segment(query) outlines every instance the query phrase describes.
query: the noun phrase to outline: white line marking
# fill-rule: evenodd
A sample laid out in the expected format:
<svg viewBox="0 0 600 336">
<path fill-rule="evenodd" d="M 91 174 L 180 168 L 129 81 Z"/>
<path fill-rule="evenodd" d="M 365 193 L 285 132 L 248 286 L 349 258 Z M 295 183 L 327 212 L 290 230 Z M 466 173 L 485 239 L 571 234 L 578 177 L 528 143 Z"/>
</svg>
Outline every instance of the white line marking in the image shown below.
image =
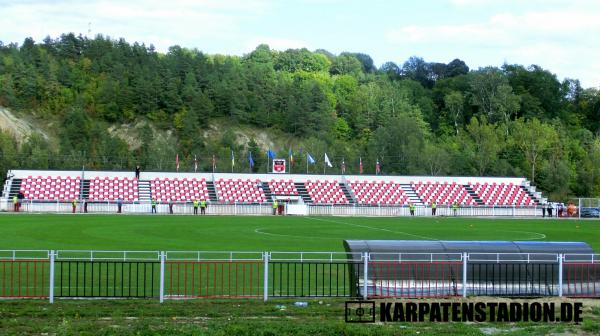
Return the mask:
<svg viewBox="0 0 600 336">
<path fill-rule="evenodd" d="M 306 217 L 304 218 L 308 219 L 327 222 L 345 225 L 364 228 L 375 230 L 383 231 L 397 234 L 401 234 L 410 236 L 423 239 L 432 240 L 438 240 L 440 239 L 425 236 L 417 235 L 405 232 L 399 231 L 395 231 L 387 229 L 368 226 L 366 225 L 354 224 L 345 222 L 329 220 L 311 217 Z"/>
<path fill-rule="evenodd" d="M 515 241 L 534 240 L 538 240 L 545 239 L 546 237 L 546 235 L 541 233 L 525 231 L 512 231 L 504 230 L 502 231 L 496 231 L 499 232 L 504 232 L 521 233 L 532 234 L 537 236 L 538 237 L 523 239 L 515 239 Z"/>
<path fill-rule="evenodd" d="M 290 235 L 284 234 L 279 234 L 260 231 L 264 229 L 265 228 L 258 228 L 254 230 L 255 233 L 260 234 L 273 236 L 286 237 L 297 238 L 301 238 L 306 239 L 304 238 L 321 239 L 332 240 L 349 239 L 347 238 L 329 237 L 325 237 L 305 236 Z"/>
</svg>

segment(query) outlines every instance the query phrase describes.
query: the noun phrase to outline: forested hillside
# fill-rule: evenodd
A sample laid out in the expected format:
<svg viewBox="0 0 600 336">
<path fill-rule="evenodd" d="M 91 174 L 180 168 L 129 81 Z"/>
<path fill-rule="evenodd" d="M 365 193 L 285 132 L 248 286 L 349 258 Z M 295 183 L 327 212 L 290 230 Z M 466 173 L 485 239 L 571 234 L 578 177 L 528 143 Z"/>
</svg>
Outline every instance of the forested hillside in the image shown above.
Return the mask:
<svg viewBox="0 0 600 336">
<path fill-rule="evenodd" d="M 445 63 L 431 63 L 414 56 L 402 64 L 389 62 L 377 69 L 369 55 L 360 53 L 331 54 L 325 50 L 298 49 L 279 52 L 262 45 L 243 57 L 207 54 L 173 45 L 166 54 L 156 52 L 153 47 L 99 36 L 93 39 L 67 33 L 55 39 L 49 37 L 38 43 L 28 38 L 21 45 L 0 43 L 0 105 L 47 128 L 57 136 L 55 143 L 35 133 L 20 145 L 8 132 L 0 133 L 0 174 L 11 168 L 74 169 L 131 169 L 139 162 L 145 170 L 173 170 L 177 153 L 185 170 L 192 170 L 194 157 L 198 158 L 200 169 L 210 170 L 213 154 L 217 159 L 217 171 L 231 171 L 231 150 L 236 158 L 235 171 L 249 171 L 247 156 L 250 150 L 256 163 L 254 170 L 265 171 L 265 151 L 255 139 L 239 139 L 229 127 L 239 126 L 287 136 L 290 140 L 275 142 L 272 150 L 287 158 L 290 148 L 294 151 L 294 171 L 305 172 L 307 151 L 318 161 L 309 167 L 311 172 L 322 172 L 325 151 L 336 166 L 328 171 L 339 173 L 342 159 L 349 173 L 357 173 L 359 158 L 363 160 L 365 173 L 373 173 L 378 159 L 385 174 L 504 176 L 526 176 L 552 197 L 600 196 L 600 96 L 598 90 L 582 88 L 577 80 L 560 80 L 550 71 L 535 65 L 528 66 L 508 64 L 471 70 L 460 58 Z M 142 145 L 136 146 L 109 132 L 109 128 L 125 125 L 132 126 L 132 135 Z M 207 136 L 206 130 L 213 120 L 222 127 L 218 136 Z M 164 140 L 156 134 L 168 134 L 172 140 Z"/>
</svg>

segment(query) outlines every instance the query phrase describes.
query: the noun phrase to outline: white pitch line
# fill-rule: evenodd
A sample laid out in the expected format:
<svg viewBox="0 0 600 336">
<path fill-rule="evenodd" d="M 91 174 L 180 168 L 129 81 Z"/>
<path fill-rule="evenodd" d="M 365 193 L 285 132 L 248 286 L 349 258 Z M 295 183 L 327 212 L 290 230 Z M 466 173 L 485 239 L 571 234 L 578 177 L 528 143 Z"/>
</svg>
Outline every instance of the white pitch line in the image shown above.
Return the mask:
<svg viewBox="0 0 600 336">
<path fill-rule="evenodd" d="M 307 219 L 315 220 L 333 223 L 351 226 L 365 228 L 373 230 L 377 230 L 382 231 L 398 234 L 401 234 L 410 236 L 423 239 L 432 240 L 438 240 L 440 239 L 425 236 L 417 235 L 405 232 L 399 231 L 395 231 L 387 229 L 368 226 L 366 225 L 354 224 L 345 222 L 329 220 L 311 217 L 304 217 Z"/>
<path fill-rule="evenodd" d="M 255 233 L 260 234 L 266 235 L 283 237 L 300 238 L 324 239 L 330 240 L 334 240 L 347 239 L 347 238 L 327 237 L 304 236 L 291 235 L 283 234 L 279 234 L 266 232 L 260 231 L 265 228 L 258 228 L 254 230 Z"/>
<path fill-rule="evenodd" d="M 523 233 L 536 235 L 539 237 L 523 239 L 519 239 L 516 241 L 531 240 L 538 240 L 545 239 L 547 236 L 544 234 L 535 232 L 523 231 L 512 231 L 505 230 L 496 232 L 508 232 L 519 233 Z"/>
</svg>

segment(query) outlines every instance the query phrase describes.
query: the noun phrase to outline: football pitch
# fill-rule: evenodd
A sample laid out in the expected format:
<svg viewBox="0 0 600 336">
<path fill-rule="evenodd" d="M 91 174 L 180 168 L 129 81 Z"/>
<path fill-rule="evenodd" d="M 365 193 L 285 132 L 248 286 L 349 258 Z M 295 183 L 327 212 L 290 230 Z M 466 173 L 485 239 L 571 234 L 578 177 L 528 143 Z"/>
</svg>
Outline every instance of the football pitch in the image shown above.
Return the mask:
<svg viewBox="0 0 600 336">
<path fill-rule="evenodd" d="M 153 251 L 165 250 L 198 251 L 343 251 L 343 239 L 423 240 L 508 240 L 531 241 L 581 241 L 589 243 L 596 251 L 600 251 L 600 222 L 591 220 L 549 219 L 492 219 L 470 218 L 406 218 L 307 217 L 253 216 L 208 216 L 84 215 L 5 214 L 0 216 L 0 249 L 55 249 Z"/>
</svg>

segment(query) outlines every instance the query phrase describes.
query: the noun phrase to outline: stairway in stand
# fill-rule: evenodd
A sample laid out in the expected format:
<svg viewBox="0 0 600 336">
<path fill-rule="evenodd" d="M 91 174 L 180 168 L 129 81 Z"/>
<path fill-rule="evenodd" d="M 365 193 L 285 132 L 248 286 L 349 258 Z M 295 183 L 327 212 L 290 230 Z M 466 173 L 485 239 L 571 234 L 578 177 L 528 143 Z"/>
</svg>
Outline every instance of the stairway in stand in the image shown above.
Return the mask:
<svg viewBox="0 0 600 336">
<path fill-rule="evenodd" d="M 404 194 L 408 197 L 409 201 L 417 206 L 422 206 L 426 205 L 424 203 L 413 188 L 411 184 L 400 184 L 401 189 L 402 189 Z"/>
<path fill-rule="evenodd" d="M 466 185 L 462 185 L 477 204 L 479 206 L 485 205 L 485 204 L 478 194 L 473 190 L 472 186 L 465 184 Z"/>
<path fill-rule="evenodd" d="M 355 200 L 354 198 L 350 192 L 347 185 L 345 183 L 339 182 L 340 187 L 344 193 L 347 199 L 349 204 L 353 204 L 357 202 Z"/>
<path fill-rule="evenodd" d="M 12 197 L 17 195 L 19 192 L 21 187 L 22 179 L 18 178 L 13 178 L 9 189 L 8 190 L 8 198 L 12 203 Z"/>
<path fill-rule="evenodd" d="M 151 185 L 149 180 L 138 180 L 138 194 L 140 203 L 149 203 L 151 202 L 152 194 Z"/>
<path fill-rule="evenodd" d="M 209 195 L 209 201 L 214 203 L 218 202 L 218 198 L 217 196 L 215 187 L 213 182 L 211 181 L 206 181 L 208 193 Z"/>
<path fill-rule="evenodd" d="M 267 202 L 269 202 L 273 200 L 273 195 L 268 183 L 262 182 L 261 181 L 261 185 L 266 198 Z"/>
<path fill-rule="evenodd" d="M 90 180 L 88 179 L 84 179 L 81 183 L 81 199 L 84 200 L 89 200 L 89 194 L 90 184 Z"/>
<path fill-rule="evenodd" d="M 298 182 L 296 183 L 294 183 L 298 192 L 302 199 L 305 204 L 311 204 L 313 203 L 312 200 L 307 191 L 304 183 Z"/>
</svg>

